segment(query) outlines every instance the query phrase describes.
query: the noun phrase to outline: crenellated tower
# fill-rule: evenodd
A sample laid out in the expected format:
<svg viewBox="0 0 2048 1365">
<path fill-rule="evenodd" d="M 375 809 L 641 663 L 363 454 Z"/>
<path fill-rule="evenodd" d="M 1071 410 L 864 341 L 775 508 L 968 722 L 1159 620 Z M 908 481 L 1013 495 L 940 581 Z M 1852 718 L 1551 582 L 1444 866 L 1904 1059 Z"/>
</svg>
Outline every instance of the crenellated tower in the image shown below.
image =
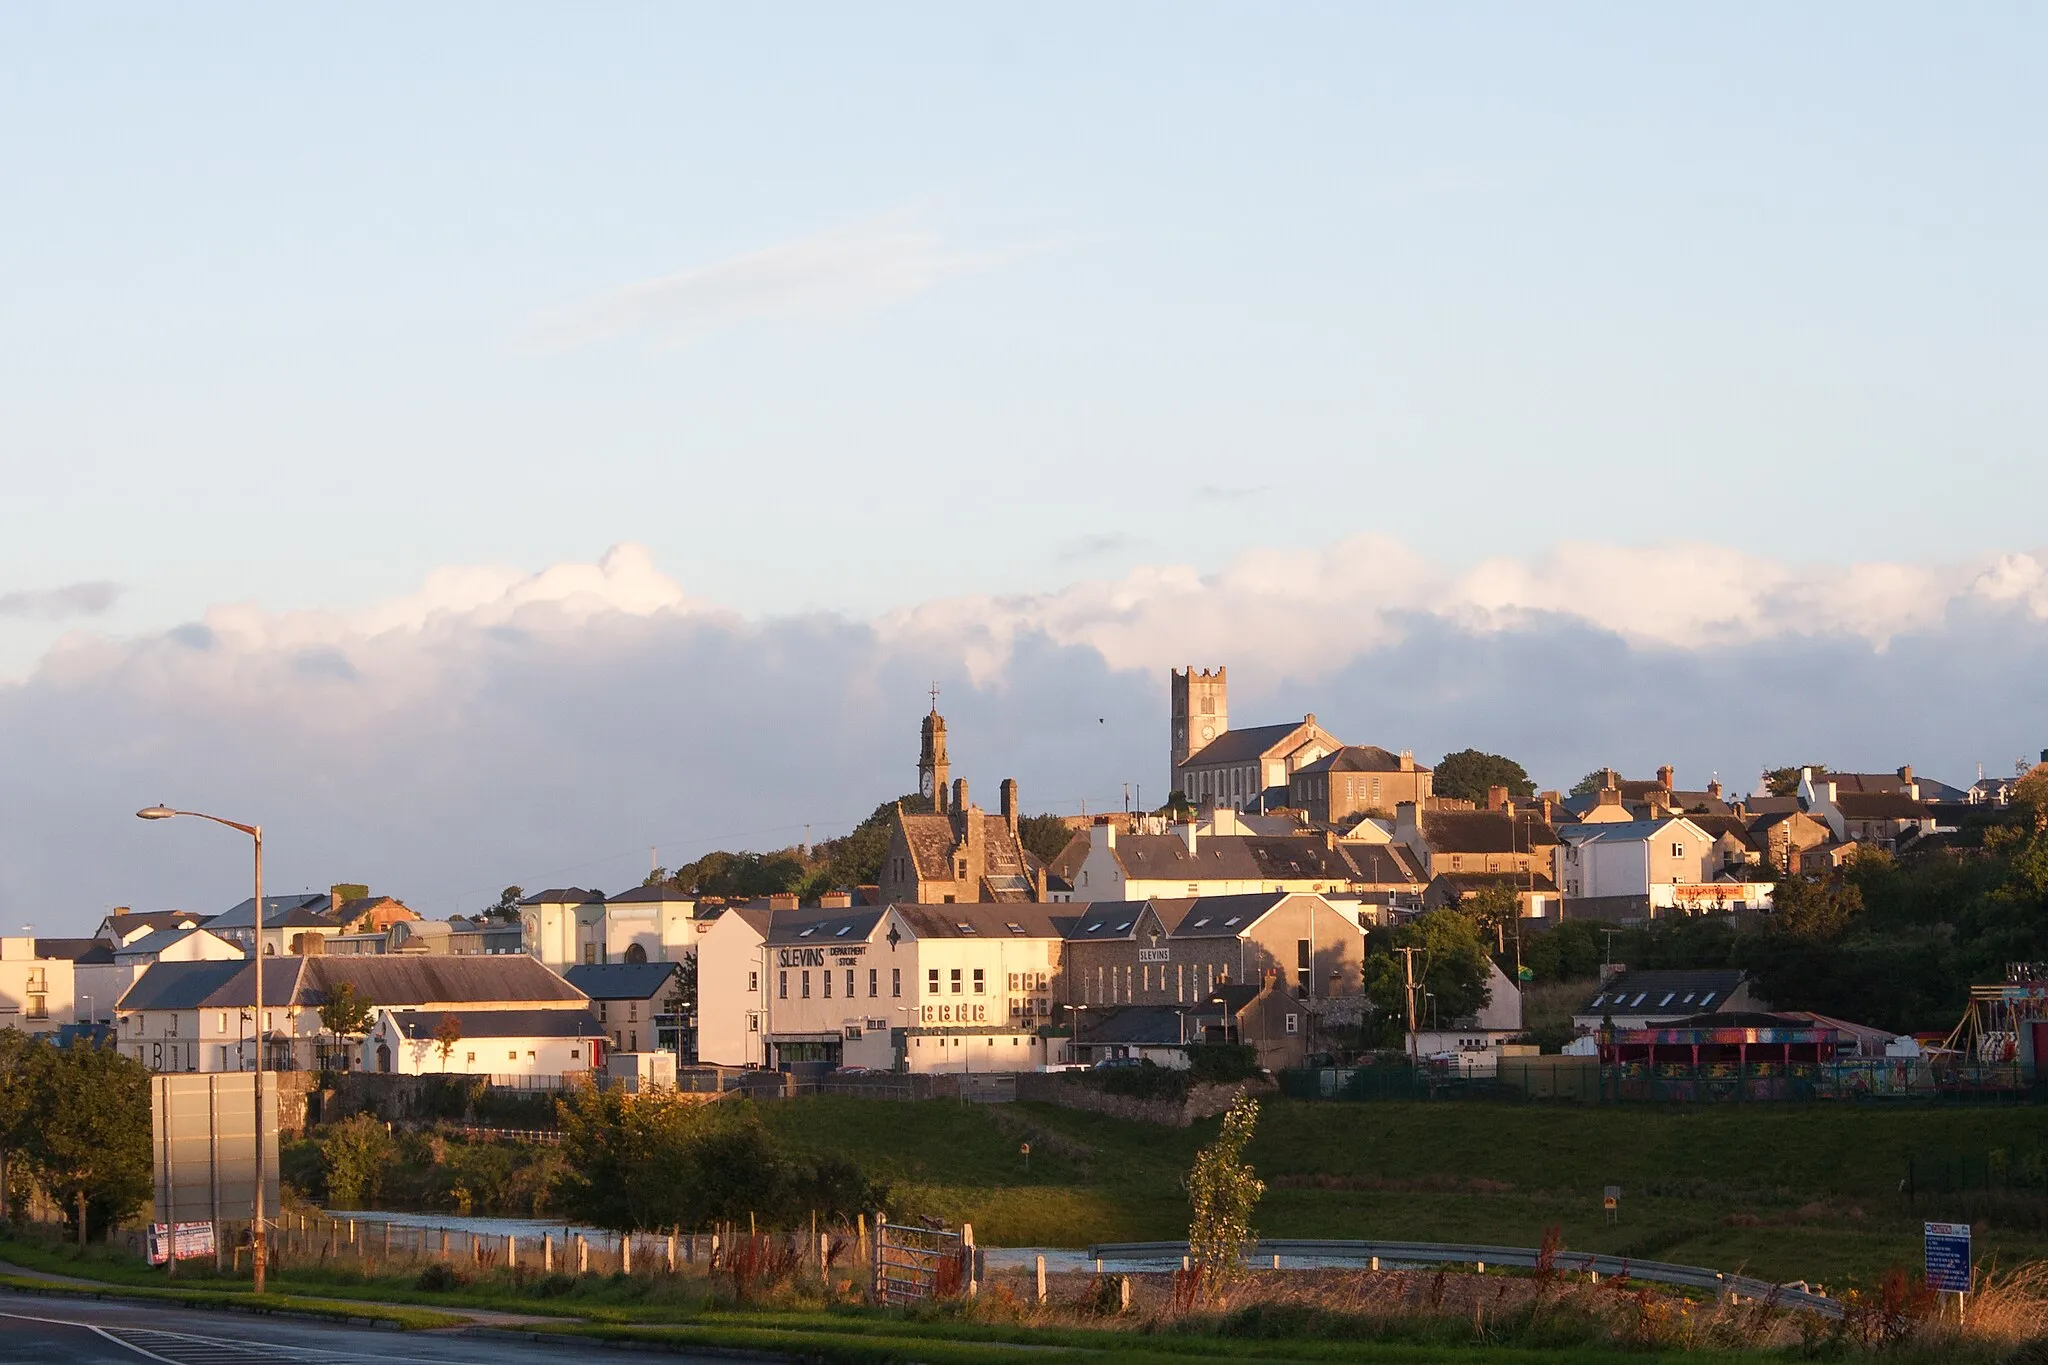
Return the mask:
<svg viewBox="0 0 2048 1365">
<path fill-rule="evenodd" d="M 1179 787 L 1181 769 L 1191 755 L 1199 752 L 1228 729 L 1227 698 L 1227 669 L 1222 666 L 1198 672 L 1190 665 L 1186 670 L 1171 670 L 1171 779 L 1174 786 Z"/>
</svg>

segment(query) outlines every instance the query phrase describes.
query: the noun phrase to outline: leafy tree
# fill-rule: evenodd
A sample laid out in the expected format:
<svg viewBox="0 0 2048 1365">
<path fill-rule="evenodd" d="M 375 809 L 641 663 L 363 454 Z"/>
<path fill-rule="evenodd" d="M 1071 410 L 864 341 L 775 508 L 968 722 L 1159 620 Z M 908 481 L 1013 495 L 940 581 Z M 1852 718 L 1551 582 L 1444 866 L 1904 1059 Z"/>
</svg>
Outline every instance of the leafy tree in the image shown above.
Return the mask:
<svg viewBox="0 0 2048 1365">
<path fill-rule="evenodd" d="M 1074 831 L 1057 815 L 1041 814 L 1020 817 L 1018 824 L 1019 840 L 1023 847 L 1043 861 L 1050 862 L 1063 851 L 1074 836 Z"/>
<path fill-rule="evenodd" d="M 440 1054 L 444 1072 L 449 1065 L 453 1050 L 463 1037 L 461 1022 L 455 1014 L 449 1013 L 443 1015 L 433 1032 L 432 1039 Z"/>
<path fill-rule="evenodd" d="M 1557 981 L 1594 978 L 1604 960 L 1605 942 L 1600 933 L 1601 922 L 1589 920 L 1563 920 L 1550 929 L 1531 935 L 1524 944 L 1523 961 L 1540 981 Z"/>
<path fill-rule="evenodd" d="M 1497 948 L 1504 949 L 1505 928 L 1518 923 L 1520 915 L 1520 900 L 1514 887 L 1506 883 L 1496 883 L 1484 887 L 1472 895 L 1461 899 L 1454 909 L 1471 921 L 1482 939 L 1492 938 Z"/>
<path fill-rule="evenodd" d="M 1468 749 L 1445 755 L 1434 769 L 1432 788 L 1436 795 L 1471 801 L 1482 808 L 1486 804 L 1490 786 L 1506 786 L 1512 799 L 1528 800 L 1535 795 L 1534 783 L 1521 764 L 1504 756 Z"/>
<path fill-rule="evenodd" d="M 396 1145 L 385 1125 L 370 1114 L 358 1114 L 330 1126 L 318 1144 L 330 1204 L 343 1208 L 361 1207 L 366 1200 L 374 1200 L 381 1188 L 385 1172 L 396 1156 Z"/>
<path fill-rule="evenodd" d="M 1763 775 L 1765 786 L 1771 795 L 1781 797 L 1792 796 L 1797 794 L 1803 768 L 1811 770 L 1817 780 L 1829 770 L 1826 764 L 1815 763 L 1781 767 L 1764 770 Z"/>
<path fill-rule="evenodd" d="M 891 801 L 882 802 L 847 835 L 818 844 L 813 853 L 828 867 L 833 885 L 851 887 L 877 883 L 887 851 L 893 814 L 898 805 L 908 814 L 927 814 L 933 809 L 930 800 L 918 793 L 910 793 Z"/>
<path fill-rule="evenodd" d="M 336 1039 L 337 1044 L 345 1037 L 366 1034 L 374 1019 L 374 1002 L 358 991 L 352 983 L 344 981 L 336 987 L 318 1009 L 318 1016 L 323 1028 Z"/>
<path fill-rule="evenodd" d="M 1417 1022 L 1426 1026 L 1424 992 L 1435 995 L 1437 1015 L 1444 1020 L 1474 1014 L 1489 1001 L 1488 956 L 1472 920 L 1453 910 L 1440 909 L 1423 915 L 1404 925 L 1371 931 L 1364 969 L 1365 992 L 1396 1035 L 1404 1031 L 1407 1017 L 1406 963 L 1398 948 L 1419 948 L 1414 958 Z"/>
<path fill-rule="evenodd" d="M 515 885 L 504 887 L 496 903 L 482 911 L 483 918 L 487 920 L 495 919 L 506 922 L 518 922 L 520 918 L 519 905 L 525 894 L 522 887 Z"/>
<path fill-rule="evenodd" d="M 1607 779 L 1607 770 L 1603 768 L 1591 771 L 1578 780 L 1568 791 L 1567 795 L 1574 798 L 1593 795 L 1605 788 Z"/>
<path fill-rule="evenodd" d="M 150 1198 L 153 1187 L 149 1079 L 142 1065 L 110 1048 L 81 1045 L 61 1049 L 39 1041 L 28 1064 L 34 1119 L 28 1126 L 24 1155 L 39 1182 L 63 1209 L 82 1246 L 91 1231 L 128 1218 Z"/>
<path fill-rule="evenodd" d="M 1198 1151 L 1187 1180 L 1192 1212 L 1188 1241 L 1203 1296 L 1211 1302 L 1220 1301 L 1231 1282 L 1242 1274 L 1246 1249 L 1257 1240 L 1249 1220 L 1266 1187 L 1243 1157 L 1257 1123 L 1258 1105 L 1249 1095 L 1240 1095 L 1225 1114 L 1218 1139 Z"/>
<path fill-rule="evenodd" d="M 11 1025 L 0 1031 L 0 1222 L 11 1216 L 19 1170 L 18 1159 L 29 1145 L 37 1079 L 36 1064 L 40 1061 L 39 1044 L 33 1036 Z"/>
<path fill-rule="evenodd" d="M 1823 878 L 1788 877 L 1778 882 L 1774 894 L 1770 931 L 1785 938 L 1808 943 L 1829 943 L 1839 939 L 1863 909 L 1862 894 L 1857 885 L 1840 876 Z"/>
</svg>

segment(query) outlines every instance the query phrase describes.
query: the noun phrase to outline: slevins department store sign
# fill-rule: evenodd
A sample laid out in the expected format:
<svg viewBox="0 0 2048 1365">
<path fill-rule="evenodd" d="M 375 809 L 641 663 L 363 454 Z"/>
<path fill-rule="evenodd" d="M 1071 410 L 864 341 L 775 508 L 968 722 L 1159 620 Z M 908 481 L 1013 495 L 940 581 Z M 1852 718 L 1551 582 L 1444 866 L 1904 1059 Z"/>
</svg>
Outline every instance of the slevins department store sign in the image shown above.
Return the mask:
<svg viewBox="0 0 2048 1365">
<path fill-rule="evenodd" d="M 849 962 L 864 955 L 867 945 L 862 943 L 813 947 L 782 948 L 777 950 L 777 964 L 783 968 L 825 967 L 829 955 L 835 965 Z"/>
</svg>

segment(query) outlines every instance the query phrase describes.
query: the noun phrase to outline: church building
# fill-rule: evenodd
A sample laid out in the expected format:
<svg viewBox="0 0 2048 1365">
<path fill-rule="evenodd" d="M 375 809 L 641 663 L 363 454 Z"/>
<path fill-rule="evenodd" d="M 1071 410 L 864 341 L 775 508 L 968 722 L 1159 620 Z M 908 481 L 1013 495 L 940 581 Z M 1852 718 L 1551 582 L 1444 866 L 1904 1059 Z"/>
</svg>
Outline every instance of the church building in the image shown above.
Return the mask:
<svg viewBox="0 0 2048 1365">
<path fill-rule="evenodd" d="M 923 722 L 918 791 L 931 802 L 931 813 L 904 812 L 899 805 L 892 818 L 889 844 L 879 876 L 880 903 L 918 904 L 1046 901 L 1046 867 L 1022 847 L 1018 833 L 1020 807 L 1016 780 L 1003 780 L 997 813 L 984 812 L 971 802 L 966 779 L 949 780 L 945 719 L 936 710 L 936 700 Z"/>
</svg>

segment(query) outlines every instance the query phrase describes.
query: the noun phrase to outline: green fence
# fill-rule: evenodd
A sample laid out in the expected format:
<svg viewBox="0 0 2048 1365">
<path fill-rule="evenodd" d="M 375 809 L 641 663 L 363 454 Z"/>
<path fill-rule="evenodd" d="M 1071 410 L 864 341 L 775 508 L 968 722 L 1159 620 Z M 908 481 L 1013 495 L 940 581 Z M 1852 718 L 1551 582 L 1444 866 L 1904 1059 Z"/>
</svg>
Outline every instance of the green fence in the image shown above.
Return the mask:
<svg viewBox="0 0 2048 1365">
<path fill-rule="evenodd" d="M 1834 1101 L 1916 1101 L 2026 1103 L 2048 1098 L 2017 1066 L 1983 1066 L 1934 1070 L 1918 1059 L 1860 1058 L 1821 1063 L 1733 1063 L 1695 1066 L 1639 1063 L 1600 1065 L 1591 1059 L 1559 1057 L 1502 1058 L 1495 1076 L 1472 1076 L 1436 1066 L 1395 1061 L 1367 1065 L 1285 1071 L 1280 1074 L 1281 1092 L 1290 1098 L 1354 1102 L 1454 1098 L 1536 1099 L 1585 1103 L 1758 1103 Z"/>
</svg>

